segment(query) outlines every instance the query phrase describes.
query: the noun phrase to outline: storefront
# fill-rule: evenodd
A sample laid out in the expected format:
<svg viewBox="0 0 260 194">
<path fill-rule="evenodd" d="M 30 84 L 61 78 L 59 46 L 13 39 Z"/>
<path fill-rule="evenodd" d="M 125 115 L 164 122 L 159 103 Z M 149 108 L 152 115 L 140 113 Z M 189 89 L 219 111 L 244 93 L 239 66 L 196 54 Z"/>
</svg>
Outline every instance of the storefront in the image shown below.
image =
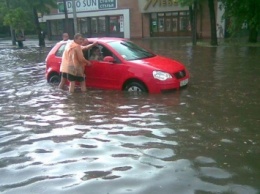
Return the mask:
<svg viewBox="0 0 260 194">
<path fill-rule="evenodd" d="M 148 1 L 139 0 L 139 9 L 143 16 L 149 22 L 149 26 L 150 32 L 144 32 L 144 36 L 158 37 L 181 36 L 190 36 L 191 34 L 190 22 L 189 13 L 188 7 L 180 7 L 176 0 L 146 0 Z"/>
<path fill-rule="evenodd" d="M 72 0 L 66 0 L 66 6 L 68 14 L 68 19 L 65 19 L 63 0 L 57 0 L 58 9 L 52 10 L 49 15 L 45 15 L 38 21 L 46 22 L 48 39 L 57 40 L 61 39 L 61 34 L 66 31 L 70 34 L 71 38 L 76 31 L 82 34 L 86 37 L 99 37 L 106 36 L 115 37 L 132 38 L 155 37 L 191 36 L 190 19 L 188 7 L 181 7 L 177 2 L 177 0 L 75 0 L 77 30 L 75 30 L 73 9 L 72 4 Z"/>
<path fill-rule="evenodd" d="M 93 37 L 112 36 L 119 37 L 130 38 L 130 16 L 129 9 L 118 9 L 117 5 L 117 0 L 77 0 L 75 1 L 77 28 L 77 32 L 81 33 L 86 37 Z M 66 1 L 66 6 L 69 19 L 65 20 L 64 7 L 62 1 L 57 1 L 58 6 L 58 10 L 53 10 L 52 14 L 44 15 L 39 21 L 46 22 L 47 26 L 47 32 L 49 39 L 54 39 L 52 40 L 60 39 L 63 32 L 66 31 L 72 36 L 75 32 L 74 17 L 73 12 L 72 1 Z"/>
</svg>

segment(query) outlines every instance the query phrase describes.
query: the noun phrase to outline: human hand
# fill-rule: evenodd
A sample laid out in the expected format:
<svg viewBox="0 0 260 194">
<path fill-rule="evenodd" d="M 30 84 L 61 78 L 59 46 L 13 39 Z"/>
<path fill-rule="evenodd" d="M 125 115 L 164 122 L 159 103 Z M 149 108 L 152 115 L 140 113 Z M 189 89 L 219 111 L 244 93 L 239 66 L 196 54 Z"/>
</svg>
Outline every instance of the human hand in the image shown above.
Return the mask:
<svg viewBox="0 0 260 194">
<path fill-rule="evenodd" d="M 90 61 L 87 61 L 87 66 L 91 66 L 92 65 Z"/>
</svg>

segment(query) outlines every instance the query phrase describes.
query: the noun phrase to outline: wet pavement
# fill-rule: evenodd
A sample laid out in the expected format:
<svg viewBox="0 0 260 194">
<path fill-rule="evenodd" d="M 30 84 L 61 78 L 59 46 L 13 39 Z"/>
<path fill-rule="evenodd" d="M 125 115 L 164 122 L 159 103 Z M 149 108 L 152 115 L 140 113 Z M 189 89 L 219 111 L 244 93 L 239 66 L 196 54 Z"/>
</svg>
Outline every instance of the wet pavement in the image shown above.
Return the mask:
<svg viewBox="0 0 260 194">
<path fill-rule="evenodd" d="M 205 46 L 192 47 L 189 39 L 174 38 L 170 39 L 137 39 L 133 41 L 159 54 L 179 60 L 186 65 L 191 75 L 190 83 L 187 88 L 167 94 L 149 95 L 134 95 L 118 91 L 107 91 L 89 88 L 85 94 L 78 91 L 74 94 L 69 94 L 67 90 L 59 90 L 57 86 L 46 83 L 44 60 L 49 50 L 55 42 L 46 41 L 47 48 L 37 47 L 38 42 L 32 39 L 24 42 L 25 48 L 20 50 L 12 46 L 10 41 L 0 40 L 0 187 L 0 192 L 4 194 L 39 194 L 43 193 L 68 194 L 184 194 L 260 194 L 260 160 L 259 133 L 260 119 L 259 115 L 260 105 L 260 68 L 259 63 L 260 47 L 230 46 L 209 47 Z"/>
</svg>

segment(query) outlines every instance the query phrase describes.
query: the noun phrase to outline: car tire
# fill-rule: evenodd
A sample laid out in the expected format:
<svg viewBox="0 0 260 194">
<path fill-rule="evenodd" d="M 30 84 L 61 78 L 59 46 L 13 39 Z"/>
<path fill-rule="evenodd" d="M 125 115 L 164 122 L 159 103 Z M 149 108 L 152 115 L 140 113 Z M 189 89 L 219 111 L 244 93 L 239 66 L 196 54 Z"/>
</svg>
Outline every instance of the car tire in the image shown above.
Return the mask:
<svg viewBox="0 0 260 194">
<path fill-rule="evenodd" d="M 52 74 L 51 76 L 50 74 L 49 81 L 47 82 L 55 84 L 60 83 L 61 78 L 60 77 L 58 74 Z"/>
<path fill-rule="evenodd" d="M 131 82 L 129 83 L 125 86 L 124 91 L 131 92 L 140 92 L 147 93 L 148 91 L 144 84 L 143 84 L 139 82 Z"/>
</svg>

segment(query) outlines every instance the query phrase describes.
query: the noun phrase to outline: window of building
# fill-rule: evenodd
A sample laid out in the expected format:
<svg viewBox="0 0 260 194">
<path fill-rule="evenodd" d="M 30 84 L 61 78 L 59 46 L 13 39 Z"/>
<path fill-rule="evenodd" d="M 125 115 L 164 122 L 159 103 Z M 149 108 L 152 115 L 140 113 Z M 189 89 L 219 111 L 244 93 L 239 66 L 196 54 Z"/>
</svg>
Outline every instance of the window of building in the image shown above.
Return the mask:
<svg viewBox="0 0 260 194">
<path fill-rule="evenodd" d="M 98 31 L 97 18 L 91 18 L 91 27 L 92 33 L 97 33 Z"/>
<path fill-rule="evenodd" d="M 159 32 L 164 32 L 165 26 L 164 27 L 165 23 L 164 13 L 158 13 L 158 22 Z"/>
<path fill-rule="evenodd" d="M 190 26 L 189 15 L 188 11 L 183 11 L 179 12 L 180 17 L 179 18 L 179 27 L 180 31 L 190 31 Z"/>
<path fill-rule="evenodd" d="M 57 35 L 61 36 L 60 35 L 62 34 L 63 30 L 63 25 L 62 20 L 52 20 L 50 21 L 51 29 L 51 34 L 56 36 Z"/>
<path fill-rule="evenodd" d="M 152 27 L 151 25 L 152 31 L 153 32 L 157 32 L 157 14 L 156 13 L 152 13 L 151 16 L 151 23 Z"/>
<path fill-rule="evenodd" d="M 154 34 L 153 35 L 157 36 L 159 35 L 160 36 L 165 34 L 167 36 L 177 35 L 181 32 L 185 32 L 183 33 L 190 31 L 190 25 L 189 16 L 189 12 L 187 11 L 173 11 L 175 12 L 155 13 L 151 13 L 150 18 L 151 29 L 152 33 L 156 33 Z M 158 35 L 157 33 L 158 31 L 159 33 Z"/>
<path fill-rule="evenodd" d="M 78 20 L 79 26 L 78 24 L 80 33 L 85 34 L 89 33 L 88 32 L 88 25 L 87 18 L 79 18 Z"/>
<path fill-rule="evenodd" d="M 106 31 L 106 22 L 105 17 L 98 17 L 98 32 L 101 33 Z"/>
<path fill-rule="evenodd" d="M 110 32 L 119 32 L 120 26 L 120 17 L 118 16 L 110 16 L 109 27 L 110 25 Z"/>
</svg>

